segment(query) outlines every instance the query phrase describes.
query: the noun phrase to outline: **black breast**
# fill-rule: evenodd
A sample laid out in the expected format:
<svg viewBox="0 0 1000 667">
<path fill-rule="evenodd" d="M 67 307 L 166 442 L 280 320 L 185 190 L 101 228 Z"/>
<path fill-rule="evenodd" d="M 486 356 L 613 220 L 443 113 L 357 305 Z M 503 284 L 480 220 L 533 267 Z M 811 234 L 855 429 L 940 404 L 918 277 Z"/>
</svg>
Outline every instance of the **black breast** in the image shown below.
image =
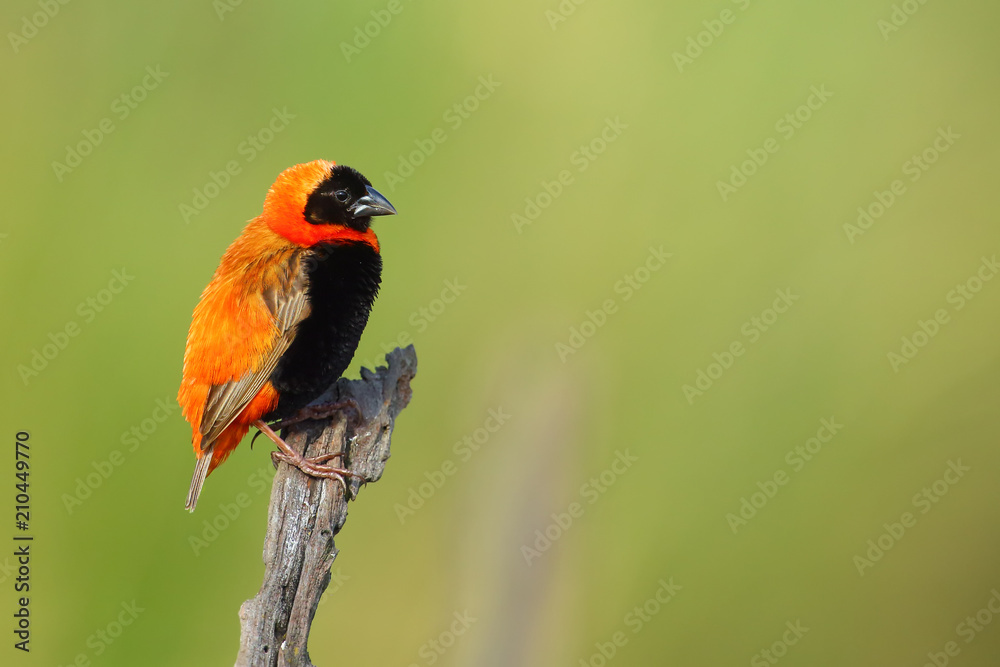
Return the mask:
<svg viewBox="0 0 1000 667">
<path fill-rule="evenodd" d="M 266 416 L 267 420 L 287 418 L 316 398 L 344 373 L 354 356 L 380 285 L 382 263 L 379 253 L 365 243 L 352 242 L 320 245 L 310 250 L 304 261 L 309 281 L 308 290 L 311 314 L 299 324 L 294 341 L 280 359 L 269 380 L 281 396 L 277 408 Z"/>
</svg>

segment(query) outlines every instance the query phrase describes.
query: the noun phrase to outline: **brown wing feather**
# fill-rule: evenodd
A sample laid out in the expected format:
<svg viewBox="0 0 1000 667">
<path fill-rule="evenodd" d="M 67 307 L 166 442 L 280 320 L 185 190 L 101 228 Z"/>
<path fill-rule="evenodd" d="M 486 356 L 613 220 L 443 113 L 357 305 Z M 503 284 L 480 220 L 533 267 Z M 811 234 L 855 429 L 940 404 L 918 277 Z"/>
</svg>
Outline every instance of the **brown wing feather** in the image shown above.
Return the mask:
<svg viewBox="0 0 1000 667">
<path fill-rule="evenodd" d="M 302 253 L 297 253 L 288 260 L 274 276 L 273 282 L 264 288 L 259 297 L 273 317 L 278 333 L 263 362 L 255 369 L 237 380 L 214 386 L 209 391 L 199 430 L 203 434 L 202 447 L 214 441 L 233 421 L 260 390 L 273 371 L 283 353 L 287 350 L 294 338 L 297 324 L 307 317 L 311 310 L 307 296 L 308 280 L 302 264 Z"/>
</svg>

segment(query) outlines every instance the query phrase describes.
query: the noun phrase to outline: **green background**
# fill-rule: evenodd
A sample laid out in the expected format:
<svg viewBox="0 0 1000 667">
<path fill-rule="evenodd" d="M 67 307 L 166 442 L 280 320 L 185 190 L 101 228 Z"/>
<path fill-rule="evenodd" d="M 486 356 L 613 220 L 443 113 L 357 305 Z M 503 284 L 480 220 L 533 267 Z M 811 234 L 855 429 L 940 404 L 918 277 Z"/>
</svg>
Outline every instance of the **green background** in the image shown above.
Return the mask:
<svg viewBox="0 0 1000 667">
<path fill-rule="evenodd" d="M 13 545 L 13 438 L 18 429 L 31 432 L 32 639 L 30 656 L 12 649 L 12 546 L 0 549 L 2 664 L 69 665 L 81 654 L 94 665 L 232 665 L 238 644 L 238 609 L 261 581 L 269 447 L 244 445 L 209 479 L 195 515 L 182 511 L 193 462 L 189 427 L 176 410 L 158 424 L 157 400 L 174 401 L 191 311 L 227 245 L 260 207 L 270 182 L 291 164 L 323 157 L 355 166 L 392 201 L 401 214 L 376 221 L 385 260 L 384 285 L 349 376 L 402 335 L 416 344 L 420 362 L 412 403 L 399 420 L 385 477 L 362 492 L 339 539 L 334 583 L 315 619 L 310 650 L 320 665 L 601 665 L 598 645 L 620 640 L 610 665 L 771 665 L 760 652 L 774 645 L 786 665 L 921 665 L 954 640 L 961 667 L 998 664 L 1000 617 L 970 637 L 960 626 L 1000 589 L 997 346 L 1000 281 L 975 282 L 980 265 L 1000 251 L 996 211 L 999 6 L 979 1 L 903 3 L 916 12 L 894 31 L 892 2 L 585 2 L 552 27 L 557 2 L 438 3 L 404 0 L 364 48 L 343 53 L 387 3 L 266 3 L 247 0 L 223 13 L 211 3 L 113 3 L 79 0 L 63 6 L 26 42 L 3 45 L 4 213 L 1 229 L 4 445 L 0 540 Z M 107 117 L 115 128 L 69 174 L 52 167 Z M 453 448 L 500 407 L 510 418 L 465 462 Z M 180 210 L 232 159 L 240 171 L 188 222 Z M 898 178 L 904 191 L 862 235 L 844 230 Z M 771 137 L 779 148 L 724 200 L 718 187 Z M 799 471 L 785 457 L 816 434 L 823 418 L 843 426 Z M 511 221 L 565 169 L 572 180 L 530 225 Z M 70 322 L 80 330 L 35 376 L 18 371 Z M 294 116 L 250 162 L 240 144 L 269 124 L 275 107 Z M 941 308 L 948 319 L 906 364 L 890 359 Z M 124 119 L 114 101 L 142 83 L 148 66 L 168 74 Z M 525 557 L 543 531 L 576 501 L 583 511 L 542 554 Z M 949 128 L 957 137 L 916 182 L 903 170 Z M 870 567 L 856 561 L 907 511 L 916 519 Z M 610 298 L 614 309 L 573 354 L 557 348 Z M 0 10 L 4 33 L 21 33 L 39 4 L 13 0 Z M 480 76 L 500 84 L 457 126 L 444 114 L 476 91 Z M 409 516 L 399 512 L 448 459 L 458 469 Z M 662 580 L 682 588 L 638 630 L 633 609 L 652 599 Z M 446 138 L 400 183 L 399 164 L 438 128 Z M 427 644 L 448 631 L 456 611 L 477 619 L 442 655 Z M 200 549 L 191 544 L 234 503 L 243 493 L 250 504 Z M 86 307 L 122 268 L 135 279 L 90 317 Z M 945 477 L 950 461 L 968 468 L 933 504 L 913 497 Z M 109 645 L 96 638 L 132 602 L 144 611 Z M 117 451 L 119 465 L 77 504 L 66 500 Z M 775 322 L 767 312 L 779 289 L 799 297 Z M 658 272 L 644 273 L 650 246 L 672 255 Z M 775 123 L 797 110 L 805 120 L 790 138 Z M 717 376 L 702 395 L 684 394 L 701 371 Z M 627 126 L 607 145 L 596 141 L 609 118 Z M 144 423 L 150 433 L 131 451 L 121 438 Z M 448 280 L 465 287 L 451 304 L 436 303 Z M 744 498 L 762 505 L 743 525 L 734 522 Z M 951 290 L 982 287 L 960 310 Z M 803 111 L 814 86 L 833 95 Z M 649 278 L 627 300 L 619 282 Z M 610 472 L 618 454 L 636 459 L 622 474 Z M 786 622 L 809 630 L 787 646 Z M 580 148 L 602 149 L 580 172 Z M 730 362 L 724 353 L 737 341 L 744 351 Z"/>
</svg>

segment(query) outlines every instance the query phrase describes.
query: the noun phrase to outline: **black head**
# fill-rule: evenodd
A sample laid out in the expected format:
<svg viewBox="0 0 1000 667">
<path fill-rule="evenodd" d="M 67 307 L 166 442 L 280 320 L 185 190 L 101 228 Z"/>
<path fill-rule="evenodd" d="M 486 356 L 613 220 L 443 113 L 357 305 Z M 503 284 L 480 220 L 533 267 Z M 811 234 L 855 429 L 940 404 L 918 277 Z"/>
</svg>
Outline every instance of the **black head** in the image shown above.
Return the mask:
<svg viewBox="0 0 1000 667">
<path fill-rule="evenodd" d="M 305 220 L 311 224 L 322 225 L 343 225 L 364 233 L 369 227 L 372 216 L 393 215 L 397 213 L 384 196 L 371 187 L 370 181 L 354 169 L 345 165 L 336 165 L 330 170 L 330 175 L 315 188 L 308 198 L 304 211 Z"/>
</svg>

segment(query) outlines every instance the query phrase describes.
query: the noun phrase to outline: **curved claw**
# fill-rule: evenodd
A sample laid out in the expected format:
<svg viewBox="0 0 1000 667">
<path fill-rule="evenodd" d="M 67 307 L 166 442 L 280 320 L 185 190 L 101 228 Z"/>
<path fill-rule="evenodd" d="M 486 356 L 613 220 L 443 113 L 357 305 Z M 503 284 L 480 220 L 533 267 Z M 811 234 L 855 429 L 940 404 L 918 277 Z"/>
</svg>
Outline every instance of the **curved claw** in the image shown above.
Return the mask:
<svg viewBox="0 0 1000 667">
<path fill-rule="evenodd" d="M 271 453 L 272 459 L 276 465 L 279 460 L 297 468 L 306 475 L 317 478 L 330 479 L 335 479 L 341 483 L 345 496 L 349 496 L 346 477 L 351 477 L 366 482 L 366 478 L 362 475 L 346 469 L 323 465 L 327 461 L 344 455 L 340 453 L 332 454 L 310 458 L 306 458 L 294 453 L 290 455 L 284 451 L 279 450 Z"/>
<path fill-rule="evenodd" d="M 250 445 L 252 451 L 253 447 L 255 441 L 259 436 L 263 434 L 263 432 L 259 430 L 258 431 L 253 437 L 252 437 Z"/>
<path fill-rule="evenodd" d="M 342 484 L 346 498 L 348 495 L 348 489 L 345 477 L 352 477 L 360 480 L 364 483 L 368 481 L 364 476 L 346 469 L 324 465 L 327 461 L 343 456 L 343 453 L 328 454 L 310 458 L 306 458 L 291 448 L 266 424 L 259 420 L 253 424 L 263 433 L 276 444 L 279 449 L 271 453 L 272 459 L 276 467 L 279 460 L 296 467 L 306 475 L 319 478 L 337 479 Z"/>
</svg>

